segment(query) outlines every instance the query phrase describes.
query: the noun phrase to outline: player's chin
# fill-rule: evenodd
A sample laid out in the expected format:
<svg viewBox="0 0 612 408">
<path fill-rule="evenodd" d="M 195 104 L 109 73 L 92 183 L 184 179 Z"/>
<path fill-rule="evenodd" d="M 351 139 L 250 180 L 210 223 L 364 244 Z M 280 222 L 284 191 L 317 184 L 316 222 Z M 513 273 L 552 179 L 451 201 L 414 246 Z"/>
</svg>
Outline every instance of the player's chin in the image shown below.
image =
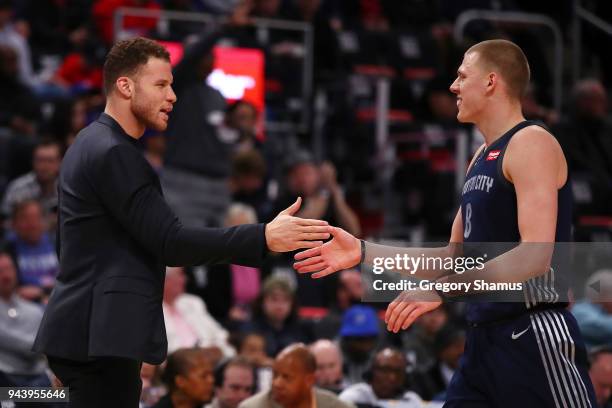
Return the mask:
<svg viewBox="0 0 612 408">
<path fill-rule="evenodd" d="M 155 131 L 161 132 L 166 130 L 168 126 L 168 123 L 166 119 L 160 118 L 156 118 L 155 120 L 149 121 L 149 123 L 147 127 Z"/>
<path fill-rule="evenodd" d="M 470 122 L 466 115 L 459 111 L 456 116 L 458 121 L 458 122 L 462 123 L 466 123 Z"/>
</svg>

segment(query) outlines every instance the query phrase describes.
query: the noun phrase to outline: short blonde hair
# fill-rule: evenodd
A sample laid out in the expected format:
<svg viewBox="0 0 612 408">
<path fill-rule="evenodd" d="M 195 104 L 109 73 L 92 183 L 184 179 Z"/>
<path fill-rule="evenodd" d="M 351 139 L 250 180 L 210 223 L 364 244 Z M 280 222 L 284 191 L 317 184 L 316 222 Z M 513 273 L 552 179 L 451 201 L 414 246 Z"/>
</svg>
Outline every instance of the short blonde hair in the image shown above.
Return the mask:
<svg viewBox="0 0 612 408">
<path fill-rule="evenodd" d="M 522 98 L 526 90 L 530 80 L 530 68 L 526 57 L 521 48 L 514 43 L 507 40 L 496 39 L 494 40 L 489 40 L 478 43 L 469 48 L 465 53 L 477 53 L 479 57 L 478 63 L 481 63 L 484 69 L 492 70 L 500 74 L 507 85 L 509 96 L 518 99 Z"/>
</svg>

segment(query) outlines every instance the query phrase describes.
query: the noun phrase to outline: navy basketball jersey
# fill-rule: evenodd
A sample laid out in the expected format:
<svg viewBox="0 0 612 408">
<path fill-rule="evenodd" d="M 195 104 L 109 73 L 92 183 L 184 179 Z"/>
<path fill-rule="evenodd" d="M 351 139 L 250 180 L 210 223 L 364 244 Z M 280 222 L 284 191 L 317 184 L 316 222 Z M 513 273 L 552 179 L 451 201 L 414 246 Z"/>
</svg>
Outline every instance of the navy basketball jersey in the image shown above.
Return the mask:
<svg viewBox="0 0 612 408">
<path fill-rule="evenodd" d="M 517 197 L 513 184 L 503 176 L 502 165 L 506 147 L 514 134 L 525 127 L 539 124 L 533 121 L 522 121 L 480 152 L 468 172 L 462 192 L 461 210 L 463 225 L 463 238 L 465 243 L 520 243 L 520 235 L 518 226 Z M 494 321 L 518 316 L 532 308 L 561 307 L 566 298 L 567 282 L 560 280 L 553 261 L 553 267 L 545 274 L 531 279 L 523 284 L 523 291 L 520 302 L 511 302 L 469 301 L 467 308 L 467 320 L 473 323 Z M 565 242 L 570 240 L 571 232 L 571 213 L 572 199 L 568 174 L 568 180 L 558 192 L 558 208 L 556 232 L 556 242 Z"/>
</svg>

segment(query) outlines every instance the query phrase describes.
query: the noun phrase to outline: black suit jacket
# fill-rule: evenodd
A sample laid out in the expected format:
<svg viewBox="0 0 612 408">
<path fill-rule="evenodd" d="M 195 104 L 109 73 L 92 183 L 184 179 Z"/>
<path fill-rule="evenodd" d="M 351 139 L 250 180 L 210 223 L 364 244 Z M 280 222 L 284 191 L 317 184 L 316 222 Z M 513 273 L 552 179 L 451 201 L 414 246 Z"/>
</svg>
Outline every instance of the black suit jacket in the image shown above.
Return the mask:
<svg viewBox="0 0 612 408">
<path fill-rule="evenodd" d="M 102 114 L 98 120 L 81 131 L 63 160 L 59 182 L 58 248 L 60 260 L 60 271 L 37 335 L 33 350 L 53 356 L 82 361 L 99 356 L 118 356 L 159 364 L 166 358 L 167 344 L 162 309 L 162 296 L 166 265 L 190 265 L 228 262 L 253 266 L 260 263 L 266 250 L 263 224 L 241 226 L 224 229 L 195 229 L 183 226 L 164 201 L 158 177 L 137 147 L 138 142 L 125 133 L 117 122 L 108 115 Z"/>
</svg>

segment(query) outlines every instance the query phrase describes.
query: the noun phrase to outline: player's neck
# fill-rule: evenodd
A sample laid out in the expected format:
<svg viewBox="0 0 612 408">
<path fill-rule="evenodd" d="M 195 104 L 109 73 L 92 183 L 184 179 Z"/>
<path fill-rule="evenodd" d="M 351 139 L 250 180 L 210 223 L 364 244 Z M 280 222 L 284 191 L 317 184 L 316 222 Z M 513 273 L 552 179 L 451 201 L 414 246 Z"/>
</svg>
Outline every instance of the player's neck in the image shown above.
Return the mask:
<svg viewBox="0 0 612 408">
<path fill-rule="evenodd" d="M 496 108 L 498 109 L 489 110 L 483 117 L 483 119 L 478 121 L 476 125 L 485 138 L 485 142 L 487 146 L 494 142 L 505 133 L 521 122 L 525 120 L 520 104 L 516 103 L 517 104 L 504 104 Z"/>
<path fill-rule="evenodd" d="M 126 134 L 135 139 L 140 139 L 145 130 L 145 126 L 134 116 L 129 106 L 123 106 L 119 107 L 108 99 L 104 112 L 105 113 L 110 116 L 119 124 Z"/>
</svg>

